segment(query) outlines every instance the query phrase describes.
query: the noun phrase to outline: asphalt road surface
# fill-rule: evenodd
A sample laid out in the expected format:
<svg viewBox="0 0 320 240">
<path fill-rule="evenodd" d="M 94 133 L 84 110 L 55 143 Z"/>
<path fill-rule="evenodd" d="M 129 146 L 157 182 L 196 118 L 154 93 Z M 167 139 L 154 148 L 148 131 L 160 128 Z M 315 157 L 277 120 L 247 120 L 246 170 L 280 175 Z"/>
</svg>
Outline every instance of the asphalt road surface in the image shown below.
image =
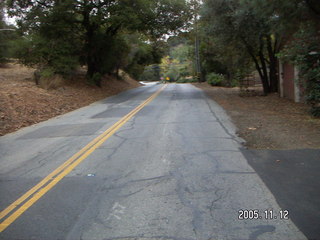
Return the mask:
<svg viewBox="0 0 320 240">
<path fill-rule="evenodd" d="M 223 110 L 214 102 L 206 97 L 201 90 L 187 84 L 154 84 L 128 91 L 78 110 L 0 138 L 1 167 L 0 172 L 0 219 L 0 239 L 90 239 L 147 240 L 157 239 L 174 240 L 234 240 L 247 239 L 251 240 L 278 239 L 302 240 L 306 238 L 287 216 L 286 209 L 281 209 L 272 194 L 254 170 L 250 166 L 241 151 L 241 140 L 236 137 L 234 128 Z"/>
</svg>

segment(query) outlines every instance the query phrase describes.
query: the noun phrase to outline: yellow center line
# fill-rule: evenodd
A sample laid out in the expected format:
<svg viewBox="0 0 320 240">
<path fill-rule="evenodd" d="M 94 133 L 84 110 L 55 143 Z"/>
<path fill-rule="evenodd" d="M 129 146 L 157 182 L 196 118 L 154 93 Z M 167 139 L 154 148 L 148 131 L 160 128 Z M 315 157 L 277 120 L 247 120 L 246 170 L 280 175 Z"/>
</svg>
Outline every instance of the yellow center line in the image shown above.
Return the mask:
<svg viewBox="0 0 320 240">
<path fill-rule="evenodd" d="M 136 114 L 159 95 L 160 93 L 167 85 L 165 85 L 133 110 L 118 121 L 112 126 L 104 132 L 89 143 L 65 162 L 43 179 L 37 184 L 32 188 L 11 204 L 7 208 L 0 212 L 0 220 L 3 220 L 0 224 L 0 232 L 4 231 L 7 227 L 11 224 L 22 214 L 45 194 L 51 189 L 62 179 L 67 175 L 77 166 L 100 146 L 128 121 Z M 8 216 L 5 220 L 2 219 L 12 212 L 12 214 Z"/>
</svg>

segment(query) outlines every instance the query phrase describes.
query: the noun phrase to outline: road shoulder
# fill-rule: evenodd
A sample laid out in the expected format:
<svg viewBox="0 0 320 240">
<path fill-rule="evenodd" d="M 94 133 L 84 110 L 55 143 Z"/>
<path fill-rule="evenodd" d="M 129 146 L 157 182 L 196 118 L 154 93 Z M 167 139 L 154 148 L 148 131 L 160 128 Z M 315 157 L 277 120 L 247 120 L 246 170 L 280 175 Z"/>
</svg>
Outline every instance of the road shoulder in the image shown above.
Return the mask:
<svg viewBox="0 0 320 240">
<path fill-rule="evenodd" d="M 200 84 L 193 84 L 205 92 L 207 96 L 211 98 L 221 106 L 227 113 L 237 129 L 238 136 L 245 140 L 244 146 L 241 150 L 250 165 L 257 173 L 275 197 L 281 208 L 289 211 L 290 218 L 303 233 L 310 239 L 320 239 L 320 231 L 317 223 L 320 222 L 320 208 L 318 202 L 320 195 L 319 185 L 320 181 L 320 158 L 320 130 L 320 119 L 313 118 L 308 115 L 307 107 L 301 104 L 297 104 L 281 98 L 275 95 L 264 97 L 258 96 L 245 98 L 238 96 L 238 89 L 218 88 L 211 87 L 205 83 Z"/>
</svg>

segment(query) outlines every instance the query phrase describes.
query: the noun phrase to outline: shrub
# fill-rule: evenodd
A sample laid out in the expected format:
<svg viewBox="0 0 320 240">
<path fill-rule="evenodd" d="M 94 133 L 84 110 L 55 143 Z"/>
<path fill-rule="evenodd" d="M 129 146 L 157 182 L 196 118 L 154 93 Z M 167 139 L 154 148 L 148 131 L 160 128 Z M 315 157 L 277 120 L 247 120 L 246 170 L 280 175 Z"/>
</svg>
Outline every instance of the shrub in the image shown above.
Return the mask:
<svg viewBox="0 0 320 240">
<path fill-rule="evenodd" d="M 178 83 L 190 83 L 197 82 L 197 80 L 193 78 L 180 78 L 180 79 L 175 82 Z"/>
<path fill-rule="evenodd" d="M 30 67 L 40 68 L 42 73 L 42 74 L 51 76 L 55 74 L 59 74 L 63 76 L 67 76 L 71 74 L 78 65 L 78 58 L 75 52 L 76 47 L 72 44 L 63 39 L 47 39 L 39 35 L 33 35 L 18 40 L 13 43 L 14 49 L 13 51 L 15 56 L 19 59 L 20 63 Z"/>
<path fill-rule="evenodd" d="M 215 73 L 210 73 L 206 75 L 206 79 L 207 83 L 211 85 L 212 86 L 222 86 L 224 82 L 224 80 L 225 80 L 223 75 Z"/>
<path fill-rule="evenodd" d="M 311 107 L 310 111 L 312 115 L 316 117 L 320 117 L 320 79 L 318 76 L 318 78 L 312 81 L 310 78 L 307 86 L 308 94 L 306 99 L 307 101 L 307 103 L 309 103 Z M 318 71 L 320 75 L 320 67 L 318 70 Z"/>
</svg>

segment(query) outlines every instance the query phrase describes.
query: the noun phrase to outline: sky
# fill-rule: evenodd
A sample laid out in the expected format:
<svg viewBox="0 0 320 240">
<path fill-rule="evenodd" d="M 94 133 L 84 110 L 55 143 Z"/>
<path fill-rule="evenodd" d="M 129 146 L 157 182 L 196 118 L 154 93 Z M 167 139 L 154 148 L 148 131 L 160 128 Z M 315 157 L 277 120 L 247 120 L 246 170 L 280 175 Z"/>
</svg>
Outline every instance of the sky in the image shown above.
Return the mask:
<svg viewBox="0 0 320 240">
<path fill-rule="evenodd" d="M 5 20 L 7 24 L 16 25 L 15 20 L 15 18 L 10 18 L 5 12 Z"/>
</svg>

